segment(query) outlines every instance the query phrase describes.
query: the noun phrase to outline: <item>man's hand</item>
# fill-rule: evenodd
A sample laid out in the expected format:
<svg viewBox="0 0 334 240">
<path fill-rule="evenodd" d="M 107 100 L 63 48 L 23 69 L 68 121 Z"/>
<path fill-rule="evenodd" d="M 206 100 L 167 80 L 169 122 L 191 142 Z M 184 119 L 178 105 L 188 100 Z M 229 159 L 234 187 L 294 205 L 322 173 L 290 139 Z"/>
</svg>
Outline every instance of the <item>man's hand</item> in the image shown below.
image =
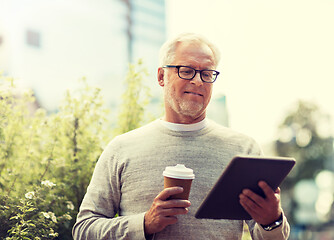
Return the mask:
<svg viewBox="0 0 334 240">
<path fill-rule="evenodd" d="M 186 200 L 180 200 L 176 199 L 170 200 L 166 200 L 172 195 L 177 194 L 183 192 L 183 187 L 172 187 L 165 189 L 155 198 L 151 207 L 146 213 L 144 218 L 145 234 L 148 235 L 158 232 L 162 231 L 166 226 L 177 223 L 177 219 L 176 215 L 179 215 L 188 213 L 187 207 L 191 206 L 190 201 Z"/>
<path fill-rule="evenodd" d="M 274 192 L 268 184 L 264 181 L 260 181 L 258 185 L 260 186 L 266 196 L 267 197 L 263 198 L 255 193 L 248 189 L 244 189 L 239 196 L 240 200 L 240 203 L 256 222 L 263 225 L 267 225 L 272 223 L 278 219 L 282 213 L 282 209 L 280 203 L 280 190 L 278 187 L 275 192 Z"/>
</svg>

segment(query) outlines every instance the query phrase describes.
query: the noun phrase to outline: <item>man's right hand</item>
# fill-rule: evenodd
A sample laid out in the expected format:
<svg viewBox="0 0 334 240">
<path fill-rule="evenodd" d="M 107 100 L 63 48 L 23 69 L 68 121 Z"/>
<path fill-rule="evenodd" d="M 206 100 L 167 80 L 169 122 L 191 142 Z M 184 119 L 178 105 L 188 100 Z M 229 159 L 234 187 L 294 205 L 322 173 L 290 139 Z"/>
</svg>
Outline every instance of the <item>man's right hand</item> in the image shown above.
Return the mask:
<svg viewBox="0 0 334 240">
<path fill-rule="evenodd" d="M 189 213 L 187 208 L 191 205 L 190 201 L 186 200 L 173 199 L 169 200 L 167 199 L 171 196 L 183 192 L 183 187 L 173 187 L 165 189 L 155 198 L 151 207 L 145 214 L 144 220 L 145 234 L 150 235 L 154 233 L 162 231 L 166 226 L 177 223 L 177 219 L 176 215 L 180 215 Z"/>
</svg>

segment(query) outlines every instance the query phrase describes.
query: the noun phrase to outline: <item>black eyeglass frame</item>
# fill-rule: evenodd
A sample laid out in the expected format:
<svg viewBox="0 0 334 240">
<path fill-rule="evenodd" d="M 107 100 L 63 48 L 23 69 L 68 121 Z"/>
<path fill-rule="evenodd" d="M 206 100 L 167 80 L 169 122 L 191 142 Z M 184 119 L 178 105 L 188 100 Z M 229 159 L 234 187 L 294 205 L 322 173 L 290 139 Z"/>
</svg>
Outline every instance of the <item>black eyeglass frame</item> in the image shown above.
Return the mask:
<svg viewBox="0 0 334 240">
<path fill-rule="evenodd" d="M 209 83 L 213 83 L 215 82 L 217 78 L 220 73 L 221 72 L 219 72 L 215 70 L 205 69 L 201 70 L 197 70 L 191 67 L 182 65 L 166 65 L 162 67 L 165 68 L 177 68 L 178 72 L 178 76 L 182 79 L 188 80 L 192 80 L 196 75 L 198 71 L 199 72 L 201 80 L 204 82 Z M 194 70 L 195 72 L 193 76 L 194 77 L 189 78 L 185 78 L 180 76 L 180 71 L 178 70 L 182 67 L 186 67 Z M 202 76 L 202 72 L 205 71 L 209 71 L 215 73 L 215 79 L 212 81 L 207 81 L 203 80 Z"/>
</svg>

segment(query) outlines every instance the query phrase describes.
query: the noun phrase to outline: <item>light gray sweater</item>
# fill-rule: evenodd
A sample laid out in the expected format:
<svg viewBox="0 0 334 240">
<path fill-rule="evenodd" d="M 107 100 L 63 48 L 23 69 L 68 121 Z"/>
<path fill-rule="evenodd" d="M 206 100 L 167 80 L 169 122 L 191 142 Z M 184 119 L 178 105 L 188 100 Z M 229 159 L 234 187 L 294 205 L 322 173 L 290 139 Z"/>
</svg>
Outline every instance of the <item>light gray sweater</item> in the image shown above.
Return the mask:
<svg viewBox="0 0 334 240">
<path fill-rule="evenodd" d="M 196 219 L 194 215 L 200 204 L 231 159 L 236 155 L 261 155 L 261 149 L 253 139 L 212 122 L 208 120 L 208 125 L 203 129 L 197 131 L 185 132 L 172 131 L 163 126 L 160 121 L 156 120 L 150 124 L 117 137 L 112 140 L 106 148 L 98 161 L 79 212 L 76 223 L 73 228 L 74 239 L 145 239 L 144 232 L 144 214 L 150 207 L 154 199 L 163 189 L 163 178 L 162 173 L 166 166 L 172 166 L 180 163 L 194 170 L 196 177 L 193 181 L 189 198 L 191 204 L 188 215 L 178 215 L 178 223 L 168 226 L 162 231 L 155 234 L 154 239 L 211 239 L 241 239 L 244 221 L 230 220 L 218 220 Z M 280 227 L 269 232 L 265 231 L 257 224 L 253 220 L 247 221 L 253 239 L 287 239 L 289 234 L 289 225 L 285 217 L 283 223 Z M 117 212 L 119 217 L 113 218 Z"/>
</svg>

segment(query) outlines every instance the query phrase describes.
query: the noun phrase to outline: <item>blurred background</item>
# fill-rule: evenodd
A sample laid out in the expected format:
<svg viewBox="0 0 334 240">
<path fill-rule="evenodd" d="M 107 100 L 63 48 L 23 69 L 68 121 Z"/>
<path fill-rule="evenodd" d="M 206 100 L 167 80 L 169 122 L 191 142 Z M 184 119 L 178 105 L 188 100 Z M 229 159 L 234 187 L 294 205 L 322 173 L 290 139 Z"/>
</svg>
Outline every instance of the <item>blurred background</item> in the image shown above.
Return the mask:
<svg viewBox="0 0 334 240">
<path fill-rule="evenodd" d="M 282 186 L 282 205 L 292 225 L 291 239 L 334 239 L 334 162 L 333 145 L 334 59 L 334 1 L 330 0 L 237 0 L 233 1 L 221 0 L 98 0 L 0 0 L 0 72 L 5 76 L 13 77 L 19 87 L 32 89 L 37 100 L 36 106 L 44 108 L 50 113 L 57 112 L 59 103 L 64 96 L 65 90 L 77 87 L 79 78 L 85 77 L 88 83 L 101 87 L 103 99 L 113 115 L 117 113 L 124 87 L 123 82 L 130 63 L 136 63 L 140 58 L 148 71 L 147 81 L 152 97 L 147 110 L 159 117 L 162 93 L 156 81 L 159 48 L 165 40 L 182 32 L 195 32 L 203 34 L 220 48 L 222 57 L 218 70 L 221 74 L 215 84 L 212 102 L 209 108 L 209 117 L 221 124 L 250 135 L 260 143 L 266 155 L 293 156 L 298 162 Z"/>
</svg>

